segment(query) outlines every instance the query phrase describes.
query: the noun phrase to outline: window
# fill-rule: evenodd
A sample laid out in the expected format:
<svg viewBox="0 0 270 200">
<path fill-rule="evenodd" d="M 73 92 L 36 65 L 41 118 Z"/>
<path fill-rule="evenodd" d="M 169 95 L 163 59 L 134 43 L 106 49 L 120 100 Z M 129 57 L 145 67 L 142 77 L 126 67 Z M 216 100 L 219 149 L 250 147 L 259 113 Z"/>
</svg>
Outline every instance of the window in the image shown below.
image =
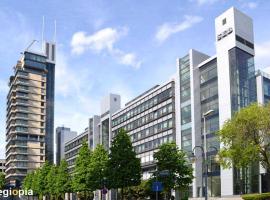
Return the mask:
<svg viewBox="0 0 270 200">
<path fill-rule="evenodd" d="M 204 66 L 202 70 L 201 71 L 200 79 L 201 84 L 202 84 L 216 77 L 217 77 L 217 65 L 216 60 L 213 61 L 207 64 L 207 66 Z"/>
<path fill-rule="evenodd" d="M 226 23 L 226 19 L 225 17 L 222 21 L 222 25 L 225 25 Z"/>
<path fill-rule="evenodd" d="M 187 123 L 191 122 L 191 105 L 187 105 L 189 106 L 186 106 L 182 108 L 181 109 L 181 123 L 182 125 Z"/>
</svg>

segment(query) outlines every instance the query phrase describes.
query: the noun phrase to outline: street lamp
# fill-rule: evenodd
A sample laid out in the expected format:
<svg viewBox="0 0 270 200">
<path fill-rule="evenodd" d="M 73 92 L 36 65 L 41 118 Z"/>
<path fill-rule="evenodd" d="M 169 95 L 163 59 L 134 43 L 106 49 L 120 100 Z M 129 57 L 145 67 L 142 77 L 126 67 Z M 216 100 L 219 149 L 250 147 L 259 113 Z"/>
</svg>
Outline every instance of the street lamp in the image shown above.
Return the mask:
<svg viewBox="0 0 270 200">
<path fill-rule="evenodd" d="M 202 154 L 204 154 L 204 148 L 201 146 L 196 146 L 193 148 L 192 157 L 192 162 L 195 162 L 196 159 L 195 154 L 195 149 L 198 148 L 200 149 Z M 206 162 L 204 157 L 202 157 L 202 173 L 201 171 L 202 175 L 201 178 L 202 190 L 200 191 L 204 190 L 203 189 L 203 180 L 204 176 L 203 175 L 205 166 L 205 162 Z M 203 192 L 202 191 L 201 194 L 201 196 L 203 196 Z M 205 199 L 207 200 L 207 198 L 205 195 Z"/>
<path fill-rule="evenodd" d="M 206 170 L 205 168 L 206 173 L 205 178 L 205 200 L 207 200 L 208 196 L 207 183 L 207 173 L 208 169 L 207 158 L 207 146 L 206 133 L 207 135 L 206 130 L 206 117 L 212 114 L 213 112 L 214 114 L 214 110 L 210 109 L 212 110 L 208 110 L 207 112 L 203 113 L 204 131 L 203 133 L 204 137 L 204 154 L 205 166 Z"/>
</svg>

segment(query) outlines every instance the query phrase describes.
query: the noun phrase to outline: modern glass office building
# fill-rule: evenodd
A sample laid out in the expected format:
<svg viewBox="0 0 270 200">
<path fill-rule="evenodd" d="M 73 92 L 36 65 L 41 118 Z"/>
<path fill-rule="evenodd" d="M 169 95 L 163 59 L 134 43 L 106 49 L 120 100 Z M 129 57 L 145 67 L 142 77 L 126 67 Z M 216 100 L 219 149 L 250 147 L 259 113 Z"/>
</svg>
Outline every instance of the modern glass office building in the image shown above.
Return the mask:
<svg viewBox="0 0 270 200">
<path fill-rule="evenodd" d="M 240 109 L 256 101 L 264 103 L 270 99 L 270 82 L 268 76 L 255 71 L 254 58 L 255 53 L 254 48 L 253 23 L 250 17 L 234 8 L 230 8 L 215 19 L 216 41 L 216 53 L 213 57 L 192 49 L 184 56 L 177 60 L 177 72 L 168 83 L 152 88 L 128 103 L 120 110 L 112 115 L 112 131 L 113 137 L 122 128 L 128 131 L 137 155 L 141 160 L 143 171 L 143 178 L 146 179 L 150 176 L 149 171 L 154 170 L 155 166 L 153 154 L 163 142 L 173 141 L 190 156 L 194 152 L 197 159 L 192 165 L 194 169 L 194 180 L 190 188 L 190 197 L 200 197 L 205 195 L 205 185 L 202 180 L 207 175 L 207 190 L 209 196 L 216 196 L 229 197 L 235 195 L 262 191 L 262 182 L 268 174 L 260 167 L 259 163 L 253 163 L 247 168 L 239 170 L 235 168 L 229 169 L 222 169 L 215 158 L 219 149 L 224 146 L 220 143 L 216 133 L 223 125 L 225 121 L 229 119 Z M 208 170 L 202 170 L 202 157 L 206 154 Z M 195 146 L 204 146 L 204 132 L 206 136 L 206 149 L 204 153 Z"/>
<path fill-rule="evenodd" d="M 197 160 L 193 165 L 195 178 L 191 188 L 193 197 L 199 197 L 204 195 L 205 184 L 202 184 L 202 178 L 207 176 L 207 188 L 209 196 L 229 196 L 247 193 L 260 192 L 260 180 L 259 163 L 252 164 L 249 168 L 239 170 L 235 168 L 229 169 L 222 169 L 214 158 L 218 150 L 222 147 L 216 133 L 227 119 L 231 118 L 235 112 L 257 100 L 257 91 L 254 61 L 254 49 L 253 28 L 252 19 L 246 15 L 234 8 L 230 8 L 215 19 L 216 37 L 216 55 L 211 57 L 195 50 L 190 50 L 189 54 L 178 60 L 178 68 L 177 79 L 179 84 L 176 91 L 180 91 L 176 97 L 176 129 L 176 134 L 181 133 L 176 141 L 179 146 L 189 154 L 194 151 Z M 204 147 L 204 131 L 206 135 L 206 147 L 205 152 L 207 157 L 208 171 L 202 171 L 202 160 L 203 152 L 199 149 L 194 147 L 199 146 Z M 264 81 L 265 86 L 268 81 Z M 205 115 L 210 112 L 211 114 Z"/>
<path fill-rule="evenodd" d="M 13 184 L 20 184 L 26 174 L 42 165 L 47 160 L 53 162 L 53 154 L 54 118 L 54 84 L 55 62 L 55 44 L 45 43 L 45 53 L 38 53 L 27 50 L 24 52 L 21 59 L 14 68 L 14 75 L 10 77 L 9 86 L 9 92 L 7 96 L 7 100 L 6 141 L 7 141 L 6 148 L 6 179 Z"/>
</svg>

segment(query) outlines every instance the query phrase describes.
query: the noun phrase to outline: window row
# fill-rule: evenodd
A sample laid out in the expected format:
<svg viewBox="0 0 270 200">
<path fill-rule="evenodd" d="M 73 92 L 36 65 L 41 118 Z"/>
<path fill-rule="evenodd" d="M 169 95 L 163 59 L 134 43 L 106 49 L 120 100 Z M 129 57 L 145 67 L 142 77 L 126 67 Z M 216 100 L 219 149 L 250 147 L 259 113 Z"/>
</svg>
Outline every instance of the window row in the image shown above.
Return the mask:
<svg viewBox="0 0 270 200">
<path fill-rule="evenodd" d="M 158 133 L 162 132 L 173 127 L 173 120 L 171 119 L 164 121 L 153 126 L 147 128 L 139 132 L 135 133 L 131 135 L 131 141 L 134 142 Z"/>
<path fill-rule="evenodd" d="M 173 96 L 173 89 L 171 88 L 168 89 L 160 93 L 154 97 L 148 100 L 132 109 L 118 117 L 112 120 L 112 126 L 116 126 L 131 118 L 136 115 L 141 113 L 164 101 Z"/>
<path fill-rule="evenodd" d="M 130 131 L 137 128 L 142 126 L 165 115 L 172 112 L 173 110 L 172 104 L 169 104 L 150 113 L 122 127 L 124 129 L 127 131 Z"/>
<path fill-rule="evenodd" d="M 83 141 L 87 141 L 88 139 L 88 134 L 79 139 L 66 146 L 65 147 L 65 151 L 67 151 L 81 144 L 82 144 Z"/>
<path fill-rule="evenodd" d="M 143 152 L 146 151 L 152 150 L 157 148 L 161 145 L 165 143 L 172 142 L 173 140 L 173 135 L 167 135 L 169 136 L 165 136 L 161 138 L 158 138 L 156 139 L 134 147 L 135 152 L 138 154 Z"/>
</svg>

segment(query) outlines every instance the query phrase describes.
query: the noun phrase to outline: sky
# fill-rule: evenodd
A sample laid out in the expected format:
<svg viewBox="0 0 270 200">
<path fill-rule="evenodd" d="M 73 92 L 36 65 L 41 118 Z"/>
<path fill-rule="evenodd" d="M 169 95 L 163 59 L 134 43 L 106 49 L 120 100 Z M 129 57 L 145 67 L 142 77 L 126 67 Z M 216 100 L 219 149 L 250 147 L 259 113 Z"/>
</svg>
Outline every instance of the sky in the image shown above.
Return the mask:
<svg viewBox="0 0 270 200">
<path fill-rule="evenodd" d="M 136 0 L 31 0 L 24 1 L 17 0 L 0 0 L 0 22 L 1 26 L 0 35 L 0 158 L 4 158 L 5 146 L 5 131 L 6 97 L 8 90 L 8 80 L 20 55 L 34 39 L 39 41 L 31 48 L 41 50 L 42 21 L 44 15 L 44 39 L 48 41 L 56 41 L 57 47 L 56 66 L 55 103 L 55 128 L 63 125 L 81 133 L 87 125 L 88 119 L 91 115 L 100 113 L 100 102 L 102 98 L 110 93 L 121 94 L 123 104 L 155 85 L 165 81 L 176 72 L 176 59 L 185 56 L 190 48 L 196 49 L 211 56 L 215 54 L 215 42 L 214 19 L 233 5 L 253 18 L 255 39 L 256 67 L 270 72 L 270 29 L 268 20 L 270 16 L 270 1 L 266 0 Z M 55 33 L 55 20 L 56 22 L 56 36 Z"/>
</svg>

